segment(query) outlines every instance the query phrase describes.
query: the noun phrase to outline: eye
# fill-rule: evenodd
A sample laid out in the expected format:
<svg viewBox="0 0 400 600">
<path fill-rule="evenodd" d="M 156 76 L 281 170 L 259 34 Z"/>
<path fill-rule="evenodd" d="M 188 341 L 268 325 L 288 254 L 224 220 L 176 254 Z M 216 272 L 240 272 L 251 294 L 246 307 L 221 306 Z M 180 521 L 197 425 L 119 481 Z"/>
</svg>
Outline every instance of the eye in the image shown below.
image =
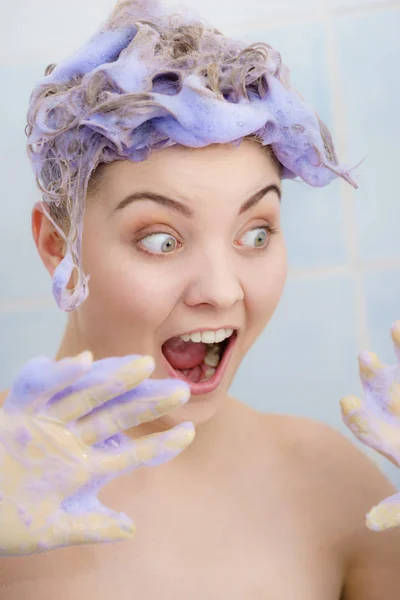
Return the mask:
<svg viewBox="0 0 400 600">
<path fill-rule="evenodd" d="M 157 254 L 165 254 L 169 253 L 173 251 L 177 248 L 177 241 L 172 235 L 164 233 L 155 233 L 149 235 L 145 237 L 140 240 L 140 244 L 148 251 Z"/>
<path fill-rule="evenodd" d="M 263 226 L 252 229 L 246 232 L 242 237 L 239 243 L 240 246 L 248 246 L 258 248 L 262 248 L 266 246 L 268 242 L 270 230 L 268 226 Z"/>
</svg>

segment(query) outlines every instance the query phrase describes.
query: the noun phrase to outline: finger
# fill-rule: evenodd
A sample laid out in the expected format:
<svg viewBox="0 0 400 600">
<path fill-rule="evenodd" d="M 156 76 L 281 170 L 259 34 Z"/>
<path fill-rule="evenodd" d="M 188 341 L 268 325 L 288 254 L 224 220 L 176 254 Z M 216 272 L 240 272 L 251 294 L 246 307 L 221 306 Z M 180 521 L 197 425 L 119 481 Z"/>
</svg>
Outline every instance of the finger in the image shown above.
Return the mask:
<svg viewBox="0 0 400 600">
<path fill-rule="evenodd" d="M 394 323 L 391 328 L 391 335 L 394 346 L 395 353 L 398 361 L 400 361 L 400 320 L 399 320 L 395 322 Z"/>
<path fill-rule="evenodd" d="M 44 406 L 50 399 L 55 394 L 66 387 L 72 384 L 86 373 L 91 367 L 93 360 L 92 354 L 87 351 L 76 356 L 63 359 L 57 362 L 46 357 L 38 357 L 31 360 L 26 363 L 19 372 L 13 384 L 9 395 L 4 404 L 4 409 L 8 411 L 22 409 L 32 412 Z"/>
<path fill-rule="evenodd" d="M 116 476 L 143 466 L 155 466 L 166 462 L 174 458 L 188 446 L 193 440 L 195 436 L 194 425 L 190 422 L 184 422 L 167 431 L 147 436 L 126 444 L 125 449 L 113 451 L 109 451 L 97 450 L 93 452 L 94 460 L 94 468 L 99 475 L 111 475 Z"/>
<path fill-rule="evenodd" d="M 400 384 L 397 380 L 396 381 L 397 377 L 393 377 L 393 381 L 390 386 L 387 393 L 387 404 L 386 408 L 390 415 L 394 417 L 400 417 Z"/>
<path fill-rule="evenodd" d="M 368 528 L 373 531 L 380 532 L 400 526 L 400 493 L 397 493 L 384 500 L 372 509 L 366 516 L 366 523 Z"/>
<path fill-rule="evenodd" d="M 371 352 L 362 352 L 359 356 L 359 372 L 361 381 L 364 388 L 370 391 L 375 391 L 380 393 L 384 384 L 385 366 L 376 354 Z"/>
<path fill-rule="evenodd" d="M 365 392 L 368 398 L 375 404 L 376 408 L 392 415 L 400 415 L 400 385 L 397 381 L 396 368 L 392 366 L 385 366 L 379 359 L 375 353 L 365 352 L 359 355 L 360 375 Z"/>
<path fill-rule="evenodd" d="M 104 506 L 104 511 L 87 513 L 76 515 L 64 514 L 57 523 L 52 533 L 52 537 L 47 543 L 51 543 L 52 548 L 75 545 L 82 545 L 92 543 L 99 543 L 128 540 L 132 538 L 136 530 L 135 526 L 131 520 L 123 513 L 118 513 L 109 509 Z"/>
<path fill-rule="evenodd" d="M 376 417 L 369 412 L 360 398 L 353 396 L 347 396 L 340 401 L 342 417 L 345 424 L 360 442 L 375 450 L 395 465 L 400 465 L 400 436 L 398 427 L 378 417 Z"/>
<path fill-rule="evenodd" d="M 83 443 L 91 445 L 102 441 L 120 432 L 158 418 L 186 403 L 190 396 L 190 388 L 180 380 L 168 379 L 164 380 L 146 380 L 133 390 L 109 402 L 89 415 L 77 421 L 74 427 L 75 434 L 80 438 Z"/>
<path fill-rule="evenodd" d="M 103 373 L 97 369 L 94 373 L 88 373 L 87 378 L 83 377 L 80 386 L 83 389 L 76 389 L 66 397 L 61 398 L 52 404 L 46 412 L 50 417 L 66 423 L 67 422 L 74 421 L 86 415 L 96 408 L 110 400 L 125 393 L 136 386 L 144 379 L 148 377 L 154 369 L 154 359 L 150 356 L 140 356 L 121 365 L 119 364 L 117 369 L 111 372 Z M 88 381 L 93 384 L 86 387 Z"/>
<path fill-rule="evenodd" d="M 345 424 L 355 436 L 361 442 L 376 449 L 375 446 L 379 445 L 380 441 L 376 437 L 375 431 L 377 426 L 376 424 L 377 420 L 374 416 L 370 415 L 366 409 L 362 400 L 355 396 L 347 396 L 341 399 L 340 403 L 342 418 Z"/>
<path fill-rule="evenodd" d="M 141 358 L 139 355 L 127 355 L 129 356 L 117 357 L 111 357 L 98 360 L 92 363 L 91 368 L 82 377 L 60 391 L 52 397 L 49 404 L 52 406 L 72 395 L 78 392 L 107 383 L 111 377 L 115 376 L 115 372 L 129 363 L 136 359 Z"/>
</svg>

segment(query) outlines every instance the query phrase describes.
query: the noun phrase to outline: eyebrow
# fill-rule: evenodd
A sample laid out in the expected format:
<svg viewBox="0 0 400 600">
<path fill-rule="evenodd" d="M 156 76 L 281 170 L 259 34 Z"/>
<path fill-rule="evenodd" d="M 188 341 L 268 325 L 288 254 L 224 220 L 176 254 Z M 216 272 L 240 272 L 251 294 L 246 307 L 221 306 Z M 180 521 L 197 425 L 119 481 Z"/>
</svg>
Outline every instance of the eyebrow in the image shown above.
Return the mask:
<svg viewBox="0 0 400 600">
<path fill-rule="evenodd" d="M 121 210 L 133 202 L 138 200 L 142 200 L 146 199 L 176 211 L 189 218 L 194 217 L 194 211 L 190 209 L 182 203 L 167 196 L 156 193 L 145 191 L 141 191 L 129 195 L 119 202 L 115 209 L 115 211 Z M 269 193 L 274 192 L 278 195 L 279 200 L 281 200 L 281 190 L 277 184 L 270 184 L 259 191 L 243 203 L 239 211 L 239 215 L 249 210 L 257 204 L 263 197 Z"/>
</svg>

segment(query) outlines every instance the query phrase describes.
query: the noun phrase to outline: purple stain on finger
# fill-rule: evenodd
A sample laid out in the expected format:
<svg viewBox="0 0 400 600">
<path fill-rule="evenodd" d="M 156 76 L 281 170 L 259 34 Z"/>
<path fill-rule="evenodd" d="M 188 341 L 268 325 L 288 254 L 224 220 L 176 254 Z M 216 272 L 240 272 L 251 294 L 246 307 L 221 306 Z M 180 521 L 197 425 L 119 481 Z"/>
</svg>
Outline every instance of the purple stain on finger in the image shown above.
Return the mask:
<svg viewBox="0 0 400 600">
<path fill-rule="evenodd" d="M 33 438 L 31 433 L 26 427 L 20 426 L 15 430 L 15 438 L 18 443 L 23 447 L 21 448 L 26 448 Z"/>
<path fill-rule="evenodd" d="M 28 361 L 20 370 L 15 378 L 3 407 L 6 412 L 11 412 L 21 410 L 29 406 L 34 406 L 38 400 L 48 401 L 58 389 L 65 387 L 69 382 L 77 379 L 86 372 L 90 365 L 67 359 L 57 362 L 46 357 L 38 357 Z"/>
<path fill-rule="evenodd" d="M 159 380 L 147 379 L 140 383 L 133 389 L 118 395 L 94 409 L 90 414 L 93 415 L 109 408 L 134 403 L 135 400 L 140 401 L 151 400 L 156 401 L 159 399 L 169 397 L 178 391 L 182 392 L 182 404 L 190 398 L 190 389 L 188 385 L 182 381 L 174 379 L 163 379 Z"/>
<path fill-rule="evenodd" d="M 74 393 L 96 386 L 100 386 L 106 384 L 111 386 L 113 381 L 115 381 L 115 392 L 118 393 L 121 385 L 116 375 L 117 371 L 125 365 L 137 359 L 142 358 L 138 355 L 128 355 L 121 357 L 111 357 L 98 360 L 91 365 L 91 368 L 72 384 L 57 392 L 50 400 L 49 406 L 60 401 L 66 397 Z"/>
</svg>

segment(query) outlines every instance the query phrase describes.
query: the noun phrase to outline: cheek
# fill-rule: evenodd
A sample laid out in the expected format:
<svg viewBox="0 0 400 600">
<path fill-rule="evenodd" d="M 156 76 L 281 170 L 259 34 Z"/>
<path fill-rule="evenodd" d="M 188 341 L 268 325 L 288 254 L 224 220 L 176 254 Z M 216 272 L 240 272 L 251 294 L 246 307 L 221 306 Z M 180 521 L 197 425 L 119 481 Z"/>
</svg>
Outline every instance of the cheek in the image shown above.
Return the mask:
<svg viewBox="0 0 400 600">
<path fill-rule="evenodd" d="M 179 280 L 170 273 L 168 267 L 164 268 L 160 260 L 156 264 L 138 259 L 130 252 L 111 251 L 98 257 L 96 261 L 91 260 L 87 271 L 90 275 L 89 288 L 90 292 L 87 302 L 88 308 L 99 317 L 107 315 L 108 321 L 130 323 L 135 323 L 138 328 L 153 328 L 160 324 L 173 308 L 179 297 Z"/>
<path fill-rule="evenodd" d="M 271 253 L 261 265 L 250 270 L 247 275 L 246 284 L 246 302 L 249 314 L 249 319 L 257 329 L 263 329 L 272 316 L 280 300 L 285 284 L 287 276 L 287 265 L 286 248 L 282 245 L 278 252 Z"/>
</svg>

